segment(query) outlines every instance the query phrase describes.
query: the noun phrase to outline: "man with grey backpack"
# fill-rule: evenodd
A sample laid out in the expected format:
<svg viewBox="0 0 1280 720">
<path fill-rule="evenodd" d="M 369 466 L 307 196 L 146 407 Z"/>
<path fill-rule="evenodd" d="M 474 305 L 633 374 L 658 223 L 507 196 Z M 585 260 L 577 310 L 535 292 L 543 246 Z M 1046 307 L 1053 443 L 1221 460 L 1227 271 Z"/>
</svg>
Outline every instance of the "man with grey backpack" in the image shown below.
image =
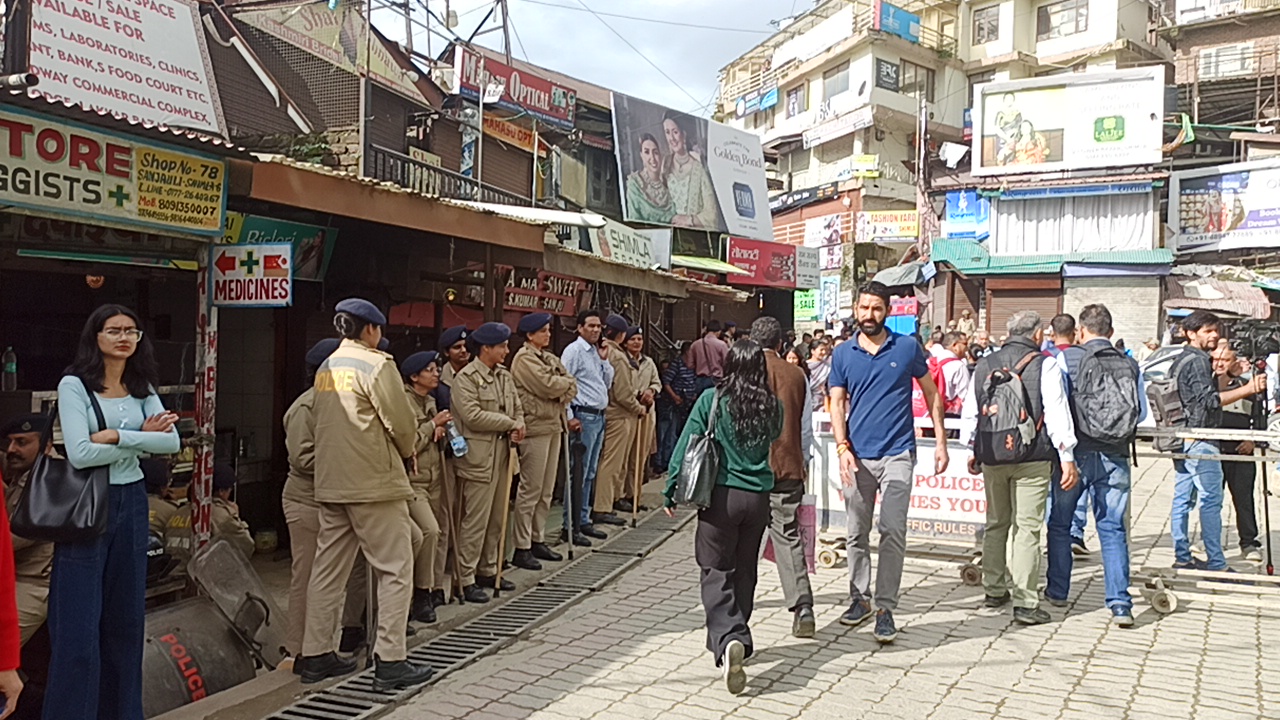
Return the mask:
<svg viewBox="0 0 1280 720">
<path fill-rule="evenodd" d="M 1050 622 L 1050 614 L 1039 608 L 1040 542 L 1053 462 L 1060 462 L 1062 471 L 1061 489 L 1070 491 L 1079 482 L 1074 452 L 1077 442 L 1060 364 L 1039 351 L 1044 336 L 1040 314 L 1033 311 L 1017 311 L 1007 323 L 1009 339 L 1000 350 L 980 359 L 961 414 L 966 426 L 974 429 L 969 440 L 975 451 L 968 468 L 972 474 L 982 473 L 986 486 L 987 513 L 983 547 L 983 580 L 986 608 L 1000 608 L 1012 602 L 1015 621 L 1029 626 Z"/>
<path fill-rule="evenodd" d="M 1138 364 L 1112 345 L 1113 318 L 1104 304 L 1086 305 L 1078 317 L 1080 344 L 1063 347 L 1058 360 L 1066 365 L 1068 391 L 1078 442 L 1074 453 L 1081 481 L 1072 488 L 1052 487 L 1053 504 L 1048 523 L 1048 565 L 1045 597 L 1053 606 L 1066 606 L 1073 562 L 1072 539 L 1073 516 L 1080 499 L 1087 493 L 1092 500 L 1103 562 L 1106 605 L 1112 613 L 1112 620 L 1118 627 L 1131 627 L 1134 623 L 1129 585 L 1129 551 L 1126 522 L 1130 497 L 1130 452 L 1138 424 L 1147 411 Z"/>
</svg>

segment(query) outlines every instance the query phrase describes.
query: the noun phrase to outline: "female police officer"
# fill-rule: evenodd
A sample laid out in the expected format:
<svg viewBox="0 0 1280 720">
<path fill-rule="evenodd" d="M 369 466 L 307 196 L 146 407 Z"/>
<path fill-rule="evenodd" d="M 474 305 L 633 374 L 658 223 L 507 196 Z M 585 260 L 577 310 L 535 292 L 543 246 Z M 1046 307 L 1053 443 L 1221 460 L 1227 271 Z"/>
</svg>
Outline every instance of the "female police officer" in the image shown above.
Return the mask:
<svg viewBox="0 0 1280 720">
<path fill-rule="evenodd" d="M 410 611 L 413 544 L 408 502 L 413 496 L 406 465 L 413 466 L 418 424 L 391 355 L 377 350 L 387 318 L 371 302 L 351 298 L 337 304 L 334 326 L 344 340 L 320 367 L 314 384 L 315 498 L 321 504 L 316 556 L 308 592 L 309 602 L 299 673 L 307 684 L 355 671 L 355 664 L 336 656 L 335 638 L 344 588 L 359 548 L 376 576 L 378 585 L 378 633 L 374 648 L 376 661 L 374 688 L 379 692 L 420 684 L 432 677 L 433 669 L 406 661 L 405 620 Z"/>
</svg>

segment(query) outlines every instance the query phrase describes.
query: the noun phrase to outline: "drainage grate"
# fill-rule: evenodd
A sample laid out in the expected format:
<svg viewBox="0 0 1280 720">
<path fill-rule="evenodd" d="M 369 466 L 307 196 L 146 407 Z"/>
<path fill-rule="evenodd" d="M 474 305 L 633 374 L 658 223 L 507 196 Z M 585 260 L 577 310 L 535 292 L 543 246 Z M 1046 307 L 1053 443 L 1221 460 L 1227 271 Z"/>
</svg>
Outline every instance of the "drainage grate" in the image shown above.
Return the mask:
<svg viewBox="0 0 1280 720">
<path fill-rule="evenodd" d="M 616 540 L 612 541 L 599 550 L 600 553 L 643 557 L 659 545 L 672 537 L 672 533 L 666 528 L 643 525 L 622 535 Z"/>
<path fill-rule="evenodd" d="M 680 529 L 696 516 L 696 511 L 682 507 L 676 509 L 674 517 L 669 518 L 661 511 L 652 513 L 649 517 L 640 522 L 639 526 L 643 528 L 659 528 L 674 532 Z"/>
<path fill-rule="evenodd" d="M 540 585 L 578 588 L 586 590 L 597 590 L 618 575 L 640 561 L 638 557 L 600 553 L 592 553 L 566 567 L 562 570 L 540 581 Z"/>
<path fill-rule="evenodd" d="M 377 716 L 385 712 L 384 703 L 337 695 L 330 691 L 325 691 L 308 697 L 267 717 L 266 720 L 363 720 Z"/>
<path fill-rule="evenodd" d="M 398 690 L 380 691 L 374 689 L 373 684 L 375 670 L 370 669 L 356 675 L 331 688 L 326 692 L 346 698 L 383 705 L 400 703 L 417 693 L 422 686 L 414 686 L 410 688 Z M 437 671 L 428 683 L 433 682 L 439 678 L 441 672 Z"/>
<path fill-rule="evenodd" d="M 437 670 L 437 677 L 462 667 L 477 659 L 498 649 L 510 642 L 512 637 L 502 637 L 486 632 L 466 632 L 459 628 L 420 645 L 407 655 L 416 662 L 425 662 Z"/>
<path fill-rule="evenodd" d="M 479 632 L 502 636 L 518 636 L 534 626 L 543 622 L 562 609 L 574 603 L 586 595 L 586 591 L 573 588 L 539 586 L 517 597 L 513 600 L 458 628 L 458 632 Z"/>
</svg>

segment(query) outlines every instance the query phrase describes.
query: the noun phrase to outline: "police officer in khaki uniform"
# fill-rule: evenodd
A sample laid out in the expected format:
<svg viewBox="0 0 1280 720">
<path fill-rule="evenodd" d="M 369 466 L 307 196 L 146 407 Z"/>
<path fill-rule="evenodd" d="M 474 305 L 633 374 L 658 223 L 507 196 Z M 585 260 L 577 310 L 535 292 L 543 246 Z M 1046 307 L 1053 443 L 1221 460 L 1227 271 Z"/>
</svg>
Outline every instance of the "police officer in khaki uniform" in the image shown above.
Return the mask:
<svg viewBox="0 0 1280 720">
<path fill-rule="evenodd" d="M 458 543 L 458 554 L 464 601 L 484 604 L 490 598 L 483 588 L 494 586 L 498 570 L 498 543 L 504 527 L 500 497 L 506 483 L 511 444 L 523 441 L 526 432 L 523 410 L 510 372 L 502 365 L 509 351 L 510 328 L 500 323 L 489 322 L 481 326 L 468 338 L 476 358 L 457 375 L 451 388 L 453 417 L 458 429 L 468 442 L 469 449 L 466 455 L 454 461 L 462 496 L 462 512 Z M 504 580 L 502 590 L 514 590 L 514 585 Z"/>
<path fill-rule="evenodd" d="M 442 411 L 451 409 L 451 394 L 450 389 L 458 372 L 465 368 L 472 358 L 466 341 L 470 334 L 465 326 L 460 325 L 446 329 L 439 338 L 438 347 L 440 355 L 437 362 L 441 365 L 441 378 L 437 389 L 433 392 L 438 410 Z"/>
<path fill-rule="evenodd" d="M 540 560 L 558 562 L 564 559 L 544 542 L 545 524 L 555 485 L 557 469 L 563 457 L 562 446 L 567 432 L 566 407 L 577 394 L 577 383 L 556 355 L 550 352 L 552 315 L 545 313 L 534 313 L 523 317 L 517 328 L 527 339 L 513 360 L 511 371 L 523 409 L 527 436 L 519 447 L 520 475 L 513 520 L 514 565 L 523 569 L 542 570 Z"/>
<path fill-rule="evenodd" d="M 11 539 L 14 551 L 18 616 L 21 644 L 25 645 L 47 620 L 49 587 L 54 544 L 30 540 L 13 534 Z M 16 418 L 8 424 L 4 431 L 6 445 L 4 477 L 7 483 L 5 494 L 7 509 L 11 517 L 23 493 L 31 470 L 40 452 L 40 436 L 49 421 L 45 415 L 32 414 Z"/>
<path fill-rule="evenodd" d="M 414 570 L 414 585 L 411 618 L 418 622 L 433 623 L 437 620 L 433 598 L 438 586 L 439 573 L 437 567 L 442 526 L 436 504 L 443 505 L 440 488 L 444 480 L 443 458 L 440 443 L 451 415 L 449 411 L 437 412 L 436 402 L 430 393 L 439 386 L 440 368 L 437 363 L 438 352 L 418 352 L 405 359 L 400 368 L 405 384 L 405 393 L 414 409 L 418 429 L 416 445 L 417 471 L 409 477 L 414 496 L 409 505 L 411 519 L 423 534 L 423 543 L 415 553 Z M 437 498 L 433 503 L 431 498 L 434 493 Z"/>
<path fill-rule="evenodd" d="M 253 555 L 255 545 L 247 523 L 240 519 L 237 506 L 230 498 L 237 484 L 237 478 L 231 466 L 225 463 L 219 463 L 214 467 L 213 482 L 214 497 L 211 502 L 210 518 L 211 526 L 211 540 L 225 539 L 247 559 Z M 165 529 L 164 538 L 167 554 L 179 561 L 174 573 L 183 573 L 192 557 L 195 549 L 193 526 L 193 499 L 189 495 L 188 500 L 170 519 Z M 188 485 L 188 493 L 193 492 L 193 488 Z"/>
<path fill-rule="evenodd" d="M 634 453 L 635 437 L 647 409 L 641 402 L 637 386 L 638 367 L 621 347 L 630 326 L 622 316 L 611 313 L 606 320 L 605 339 L 609 363 L 614 369 L 614 378 L 609 393 L 609 404 L 606 412 L 605 434 L 599 473 L 597 478 L 593 522 L 614 525 L 625 525 L 626 521 L 614 514 L 629 485 L 626 474 L 628 460 Z"/>
<path fill-rule="evenodd" d="M 370 301 L 350 298 L 337 304 L 334 325 L 343 341 L 320 367 L 314 384 L 315 496 L 321 507 L 315 562 L 310 583 L 302 655 L 296 666 L 304 684 L 354 672 L 356 663 L 337 657 L 334 643 L 344 590 L 358 550 L 362 551 L 378 582 L 378 631 L 375 646 L 374 688 L 379 693 L 425 683 L 433 673 L 432 668 L 406 660 L 405 622 L 409 613 L 412 593 L 413 535 L 408 503 L 413 496 L 407 465 L 412 468 L 417 434 L 416 420 L 391 355 L 377 350 L 387 318 Z"/>
<path fill-rule="evenodd" d="M 180 504 L 173 499 L 171 486 L 172 478 L 170 462 L 163 458 L 147 458 L 140 461 L 140 466 L 143 472 L 149 507 L 149 529 L 151 534 L 162 538 L 169 521 L 180 510 Z"/>
<path fill-rule="evenodd" d="M 620 512 L 631 512 L 633 503 L 637 502 L 635 496 L 635 478 L 639 477 L 642 484 L 646 480 L 649 469 L 648 459 L 656 450 L 656 414 L 654 403 L 662 387 L 659 370 L 653 359 L 643 353 L 645 338 L 639 325 L 628 328 L 624 347 L 631 361 L 637 365 L 636 384 L 640 402 L 648 409 L 645 415 L 639 422 L 640 438 L 637 443 L 641 453 L 631 455 L 627 465 L 626 482 L 624 497 L 616 506 Z M 639 506 L 637 510 L 646 511 L 647 507 Z"/>
</svg>

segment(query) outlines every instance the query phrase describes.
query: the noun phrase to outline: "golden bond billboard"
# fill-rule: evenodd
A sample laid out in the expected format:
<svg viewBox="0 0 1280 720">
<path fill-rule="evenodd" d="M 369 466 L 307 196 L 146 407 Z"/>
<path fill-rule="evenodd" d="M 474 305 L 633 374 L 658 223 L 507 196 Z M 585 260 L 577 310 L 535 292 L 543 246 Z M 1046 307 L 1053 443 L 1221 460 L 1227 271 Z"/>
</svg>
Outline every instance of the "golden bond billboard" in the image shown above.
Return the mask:
<svg viewBox="0 0 1280 720">
<path fill-rule="evenodd" d="M 73 216 L 187 235 L 219 236 L 222 232 L 227 194 L 225 161 L 215 157 L 143 141 L 131 137 L 15 110 L 4 110 L 0 112 L 0 203 L 58 216 Z"/>
</svg>

